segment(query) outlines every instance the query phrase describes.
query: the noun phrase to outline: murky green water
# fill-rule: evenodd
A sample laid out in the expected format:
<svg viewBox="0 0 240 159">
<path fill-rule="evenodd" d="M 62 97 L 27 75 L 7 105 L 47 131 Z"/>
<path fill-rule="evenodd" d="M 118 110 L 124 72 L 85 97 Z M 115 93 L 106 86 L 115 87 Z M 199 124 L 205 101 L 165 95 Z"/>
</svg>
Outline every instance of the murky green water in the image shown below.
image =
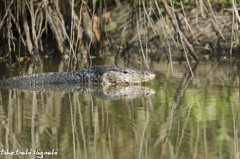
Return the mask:
<svg viewBox="0 0 240 159">
<path fill-rule="evenodd" d="M 44 152 L 44 159 L 52 158 L 63 159 L 67 158 L 84 159 L 100 158 L 109 159 L 145 159 L 172 158 L 176 159 L 199 158 L 239 158 L 239 134 L 238 130 L 239 122 L 238 112 L 239 100 L 239 67 L 235 65 L 231 67 L 224 63 L 212 65 L 212 63 L 201 63 L 193 70 L 194 78 L 189 74 L 187 65 L 174 64 L 171 72 L 171 66 L 163 62 L 159 63 L 153 62 L 150 65 L 151 70 L 157 74 L 157 78 L 146 85 L 130 87 L 96 88 L 82 88 L 58 91 L 54 90 L 26 91 L 0 89 L 0 158 L 39 158 Z M 50 60 L 43 61 L 44 65 L 36 66 L 30 64 L 26 65 L 15 66 L 9 71 L 6 64 L 0 63 L 1 78 L 22 74 L 55 71 L 67 71 L 68 64 L 58 60 Z M 111 60 L 107 60 L 106 65 L 112 65 Z M 140 68 L 145 65 L 137 65 L 133 67 Z M 118 66 L 125 66 L 121 62 Z"/>
</svg>

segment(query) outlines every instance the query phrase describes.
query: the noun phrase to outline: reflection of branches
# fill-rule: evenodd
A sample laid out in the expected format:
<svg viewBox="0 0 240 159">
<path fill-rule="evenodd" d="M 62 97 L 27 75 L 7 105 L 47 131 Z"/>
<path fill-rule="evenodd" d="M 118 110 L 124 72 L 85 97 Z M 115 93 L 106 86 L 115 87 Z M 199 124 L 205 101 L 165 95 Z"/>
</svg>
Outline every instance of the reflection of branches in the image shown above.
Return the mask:
<svg viewBox="0 0 240 159">
<path fill-rule="evenodd" d="M 75 125 L 76 119 L 76 113 L 75 115 L 76 112 L 74 108 L 74 112 L 73 110 L 73 106 L 75 108 L 73 104 L 71 98 L 70 93 L 69 95 L 70 106 L 71 118 L 72 129 L 72 133 L 73 147 L 73 153 L 74 159 L 76 158 L 76 149 L 75 142 L 75 138 L 76 124 Z"/>
<path fill-rule="evenodd" d="M 164 147 L 165 147 L 168 140 L 168 138 L 170 134 L 171 128 L 172 130 L 172 124 L 176 113 L 175 109 L 176 110 L 180 107 L 182 99 L 183 99 L 185 92 L 188 87 L 189 83 L 191 82 L 194 77 L 192 75 L 190 70 L 189 70 L 187 71 L 186 71 L 185 75 L 177 90 L 176 94 L 173 100 L 171 111 L 164 124 L 162 124 L 161 132 L 160 137 L 156 140 L 155 145 L 156 146 L 162 143 L 164 143 Z M 184 125 L 188 125 L 187 124 L 189 118 L 191 107 L 191 105 L 188 112 L 187 118 L 184 124 Z M 182 131 L 182 135 L 180 139 L 179 146 L 180 146 L 182 138 L 183 138 L 184 128 Z M 193 67 L 193 73 L 197 67 L 198 63 L 196 63 Z M 162 153 L 161 153 L 162 155 L 164 154 Z"/>
<path fill-rule="evenodd" d="M 106 110 L 106 123 L 103 125 L 107 125 L 105 126 L 106 130 L 106 139 L 108 140 L 109 146 L 109 150 L 110 158 L 115 158 L 113 157 L 113 153 L 112 146 L 113 148 L 111 137 L 112 136 L 111 131 L 111 127 L 109 125 L 109 113 L 108 106 L 103 100 L 102 104 L 104 107 L 105 112 Z"/>
<path fill-rule="evenodd" d="M 176 150 L 178 154 L 179 150 L 179 149 L 181 146 L 184 136 L 185 133 L 184 133 L 187 127 L 187 126 L 189 119 L 190 113 L 192 108 L 193 102 L 193 95 L 190 102 L 190 107 L 187 113 L 186 121 L 184 122 L 181 134 L 180 139 L 178 143 L 177 150 Z"/>
<path fill-rule="evenodd" d="M 98 158 L 97 153 L 97 147 L 99 136 L 100 135 L 99 132 L 99 128 L 100 126 L 99 121 L 99 117 L 98 108 L 95 106 L 94 105 L 93 100 L 91 95 L 92 114 L 92 118 L 94 133 L 94 154 L 95 156 L 93 157 Z"/>
<path fill-rule="evenodd" d="M 13 91 L 9 91 L 8 96 L 8 104 L 7 106 L 8 110 L 6 111 L 4 111 L 4 109 L 2 106 L 3 100 L 1 98 L 0 107 L 1 105 L 0 110 L 0 131 L 1 139 L 4 139 L 2 138 L 5 134 L 5 140 L 3 140 L 2 141 L 0 144 L 0 148 L 3 149 L 9 149 L 13 148 L 15 149 L 19 147 L 20 147 L 20 145 L 17 139 L 17 136 L 13 130 L 13 126 L 12 125 L 14 117 L 14 113 L 13 104 L 14 100 L 16 100 L 16 95 Z M 11 98 L 13 95 L 14 99 Z M 4 143 L 3 141 L 4 141 L 6 142 Z M 1 96 L 2 98 L 2 93 Z M 9 114 L 6 114 L 7 113 Z M 11 147 L 12 146 L 14 147 Z"/>
<path fill-rule="evenodd" d="M 73 100 L 77 100 L 78 112 L 79 113 L 80 125 L 82 136 L 84 151 L 84 153 L 87 159 L 87 152 L 86 143 L 86 139 L 84 131 L 83 117 L 81 112 L 81 108 L 79 100 L 79 98 L 77 98 Z"/>
<path fill-rule="evenodd" d="M 195 142 L 194 152 L 193 155 L 193 159 L 197 158 L 197 153 L 199 141 L 199 118 L 197 121 L 197 138 Z M 193 138 L 193 135 L 192 136 Z"/>
<path fill-rule="evenodd" d="M 148 128 L 147 130 L 149 123 L 149 109 L 147 104 L 146 109 L 146 120 L 142 131 L 142 135 L 139 148 L 139 157 L 138 158 L 140 159 L 142 154 L 143 144 L 145 143 L 143 143 L 145 135 L 146 137 L 146 144 L 148 140 L 148 134 L 147 136 L 148 130 Z M 147 151 L 145 151 L 146 154 L 145 155 L 146 157 L 144 158 L 147 158 Z M 144 145 L 146 146 L 146 150 L 148 145 L 148 144 Z"/>
<path fill-rule="evenodd" d="M 235 100 L 236 102 L 234 105 L 233 97 L 231 97 L 231 101 L 232 117 L 233 131 L 233 135 L 234 141 L 233 139 L 234 145 L 234 158 L 239 158 L 239 148 L 238 148 L 239 146 L 238 145 L 239 141 L 238 136 L 239 132 L 238 129 L 239 119 L 238 115 L 239 111 L 239 102 L 238 104 L 239 98 L 239 94 L 238 89 L 235 93 L 234 92 L 235 96 L 234 98 L 237 100 Z"/>
<path fill-rule="evenodd" d="M 32 145 L 32 149 L 36 149 L 38 145 L 37 144 L 38 142 L 34 140 L 36 140 L 35 135 L 35 118 L 37 106 L 36 92 L 33 93 L 32 101 L 32 105 L 31 120 L 31 137 Z"/>
<path fill-rule="evenodd" d="M 194 78 L 191 73 L 191 71 L 186 71 L 185 75 L 181 83 L 180 84 L 176 94 L 173 101 L 172 106 L 175 109 L 179 108 L 181 104 L 181 102 L 186 90 L 187 89 L 189 84 L 192 80 Z M 198 65 L 198 63 L 197 63 L 193 66 L 192 71 L 194 72 L 196 68 Z"/>
</svg>

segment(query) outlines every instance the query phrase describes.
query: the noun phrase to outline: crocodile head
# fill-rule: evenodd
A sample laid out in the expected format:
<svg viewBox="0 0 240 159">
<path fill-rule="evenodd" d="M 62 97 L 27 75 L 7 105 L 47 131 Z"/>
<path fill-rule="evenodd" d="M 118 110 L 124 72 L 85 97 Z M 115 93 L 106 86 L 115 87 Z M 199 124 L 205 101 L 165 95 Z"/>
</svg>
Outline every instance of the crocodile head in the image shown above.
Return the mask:
<svg viewBox="0 0 240 159">
<path fill-rule="evenodd" d="M 156 76 L 155 74 L 149 71 L 140 70 L 132 68 L 120 68 L 118 67 L 114 68 L 114 67 L 110 69 L 103 74 L 103 83 L 137 83 L 146 82 L 155 78 Z"/>
</svg>

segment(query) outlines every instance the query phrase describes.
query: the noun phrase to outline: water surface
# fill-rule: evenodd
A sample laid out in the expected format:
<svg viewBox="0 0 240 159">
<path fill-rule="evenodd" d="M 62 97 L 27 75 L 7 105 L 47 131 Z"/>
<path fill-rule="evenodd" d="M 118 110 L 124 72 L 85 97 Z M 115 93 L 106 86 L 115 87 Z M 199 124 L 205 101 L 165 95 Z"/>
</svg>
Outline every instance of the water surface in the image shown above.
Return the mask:
<svg viewBox="0 0 240 159">
<path fill-rule="evenodd" d="M 157 79 L 136 88 L 129 87 L 109 89 L 92 90 L 90 92 L 62 90 L 58 91 L 45 90 L 39 91 L 29 90 L 27 91 L 0 89 L 0 158 L 36 158 L 41 156 L 41 152 L 47 153 L 42 157 L 63 159 L 67 158 L 84 159 L 100 158 L 109 159 L 131 159 L 135 158 L 142 159 L 174 158 L 178 159 L 197 158 L 239 158 L 238 106 L 239 102 L 239 68 L 237 64 L 230 67 L 228 63 L 215 64 L 206 62 L 200 63 L 197 67 L 192 66 L 193 78 L 186 64 L 176 64 L 171 65 L 165 62 L 151 62 L 150 69 L 157 74 Z M 55 71 L 71 71 L 63 61 L 50 59 L 38 67 L 31 64 L 23 64 L 8 69 L 5 63 L 0 63 L 0 77 L 2 78 L 25 74 Z M 23 156 L 19 154 L 27 151 L 36 154 Z M 18 155 L 6 155 L 7 151 L 14 152 L 18 151 Z M 129 67 L 144 68 L 144 64 Z M 144 93 L 134 96 L 143 89 Z M 118 66 L 126 66 L 121 62 Z M 82 69 L 81 65 L 74 69 Z M 114 65 L 109 62 L 105 65 Z M 119 91 L 125 93 L 119 95 Z"/>
</svg>

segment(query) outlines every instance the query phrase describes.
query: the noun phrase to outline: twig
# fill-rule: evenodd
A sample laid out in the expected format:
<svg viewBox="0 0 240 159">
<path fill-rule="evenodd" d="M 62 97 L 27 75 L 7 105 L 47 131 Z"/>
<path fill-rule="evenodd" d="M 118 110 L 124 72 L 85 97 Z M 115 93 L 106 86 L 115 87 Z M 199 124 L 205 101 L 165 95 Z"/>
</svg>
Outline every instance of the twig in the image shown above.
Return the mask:
<svg viewBox="0 0 240 159">
<path fill-rule="evenodd" d="M 193 46 L 190 42 L 188 38 L 184 33 L 182 30 L 180 21 L 176 12 L 169 9 L 169 7 L 166 1 L 167 0 L 162 0 L 162 3 L 164 7 L 165 8 L 167 13 L 169 16 L 173 26 L 174 26 L 175 30 L 179 35 L 179 38 L 182 43 L 182 44 L 185 48 L 185 49 L 189 50 L 189 54 L 197 61 L 198 61 L 198 57 Z"/>
<path fill-rule="evenodd" d="M 137 27 L 138 33 L 138 37 L 140 45 L 143 58 L 148 70 L 150 70 L 150 69 L 147 63 L 146 57 L 145 57 L 143 48 L 141 39 L 140 35 L 139 22 L 138 17 L 136 12 Z"/>
<path fill-rule="evenodd" d="M 30 55 L 33 55 L 33 48 L 32 41 L 30 36 L 30 32 L 27 19 L 26 7 L 26 3 L 23 2 L 22 14 L 23 20 L 23 26 L 26 37 L 26 42 L 28 51 Z"/>
<path fill-rule="evenodd" d="M 234 0 L 232 0 L 232 3 L 234 11 L 236 15 L 237 20 L 238 18 L 238 20 L 240 24 L 240 18 L 237 7 L 236 8 L 236 4 Z"/>
<path fill-rule="evenodd" d="M 142 3 L 145 15 L 147 16 L 148 22 L 149 22 L 152 29 L 155 35 L 156 34 L 157 34 L 151 20 L 148 14 L 144 3 L 143 4 L 143 0 Z"/>
<path fill-rule="evenodd" d="M 167 29 L 168 33 L 172 39 L 175 44 L 177 44 L 177 43 L 174 38 L 169 28 L 170 27 L 166 27 L 168 26 L 167 23 L 166 23 L 164 18 L 162 18 L 162 23 L 163 22 L 166 29 Z M 154 1 L 157 8 L 158 12 L 159 13 L 161 17 L 163 17 L 163 16 L 158 5 L 158 4 L 157 0 Z M 164 27 L 163 26 L 163 28 L 164 28 Z M 164 32 L 165 34 L 165 31 Z"/>
<path fill-rule="evenodd" d="M 5 14 L 0 23 L 0 29 L 1 29 L 7 16 L 8 16 L 10 9 L 13 3 L 13 0 L 12 0 L 9 5 L 7 9 Z"/>
<path fill-rule="evenodd" d="M 168 49 L 169 55 L 169 60 L 171 68 L 171 69 L 173 76 L 175 76 L 173 67 L 172 56 L 171 49 L 168 38 L 167 37 L 166 31 L 165 30 L 165 26 L 167 26 L 167 24 L 165 22 L 164 18 L 162 18 L 161 24 L 163 29 L 164 38 L 167 42 Z M 163 17 L 161 13 L 159 8 L 158 5 L 157 1 L 155 0 L 155 3 L 157 7 L 158 11 L 161 16 L 162 17 Z M 166 27 L 170 35 L 175 43 L 176 43 L 175 40 L 172 35 L 168 27 Z"/>
</svg>

